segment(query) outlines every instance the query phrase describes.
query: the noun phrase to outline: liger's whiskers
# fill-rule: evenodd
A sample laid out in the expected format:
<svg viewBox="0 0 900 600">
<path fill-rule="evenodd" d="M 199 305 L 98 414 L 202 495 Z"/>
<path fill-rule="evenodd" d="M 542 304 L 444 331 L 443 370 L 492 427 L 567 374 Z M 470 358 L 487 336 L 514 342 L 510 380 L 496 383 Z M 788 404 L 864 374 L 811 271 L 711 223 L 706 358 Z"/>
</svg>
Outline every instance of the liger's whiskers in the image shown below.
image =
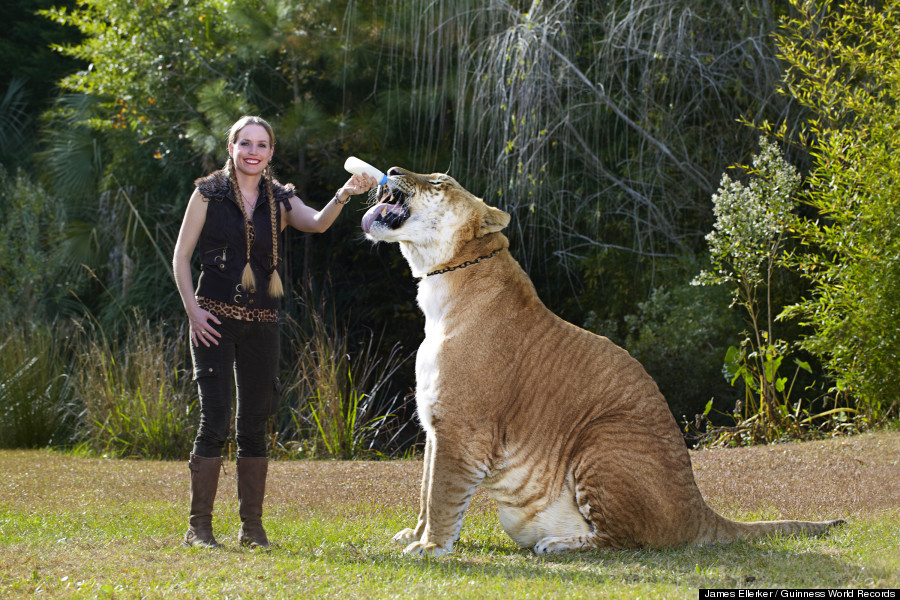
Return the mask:
<svg viewBox="0 0 900 600">
<path fill-rule="evenodd" d="M 367 196 L 367 206 L 370 207 L 382 202 L 390 202 L 393 198 L 393 193 L 388 185 L 383 185 L 370 189 Z"/>
<path fill-rule="evenodd" d="M 386 185 L 382 185 L 371 189 L 368 191 L 367 200 L 367 206 L 370 207 L 381 202 L 385 202 L 391 195 L 390 188 Z"/>
</svg>

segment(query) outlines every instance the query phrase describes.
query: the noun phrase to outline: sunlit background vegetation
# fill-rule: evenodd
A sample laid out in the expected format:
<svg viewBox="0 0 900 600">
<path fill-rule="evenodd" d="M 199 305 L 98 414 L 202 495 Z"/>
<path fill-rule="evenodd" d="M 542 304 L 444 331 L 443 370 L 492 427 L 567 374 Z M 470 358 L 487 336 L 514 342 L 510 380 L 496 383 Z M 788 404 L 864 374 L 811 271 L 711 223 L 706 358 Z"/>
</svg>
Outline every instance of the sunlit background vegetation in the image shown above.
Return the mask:
<svg viewBox="0 0 900 600">
<path fill-rule="evenodd" d="M 352 154 L 380 166 L 448 172 L 474 193 L 511 214 L 510 246 L 550 308 L 568 320 L 611 338 L 641 360 L 659 384 L 690 444 L 745 444 L 851 433 L 896 422 L 900 384 L 900 64 L 900 7 L 892 2 L 773 0 L 380 0 L 8 0 L 0 49 L 0 318 L 0 447 L 50 447 L 115 456 L 177 458 L 189 453 L 198 413 L 186 342 L 186 321 L 169 268 L 173 245 L 194 180 L 225 163 L 225 131 L 241 114 L 260 114 L 276 127 L 276 174 L 312 206 L 323 206 L 346 178 L 342 160 Z M 286 457 L 397 456 L 416 452 L 412 355 L 423 334 L 413 279 L 395 247 L 369 245 L 359 231 L 362 203 L 357 199 L 326 235 L 288 234 L 281 408 L 271 429 L 272 455 Z"/>
</svg>

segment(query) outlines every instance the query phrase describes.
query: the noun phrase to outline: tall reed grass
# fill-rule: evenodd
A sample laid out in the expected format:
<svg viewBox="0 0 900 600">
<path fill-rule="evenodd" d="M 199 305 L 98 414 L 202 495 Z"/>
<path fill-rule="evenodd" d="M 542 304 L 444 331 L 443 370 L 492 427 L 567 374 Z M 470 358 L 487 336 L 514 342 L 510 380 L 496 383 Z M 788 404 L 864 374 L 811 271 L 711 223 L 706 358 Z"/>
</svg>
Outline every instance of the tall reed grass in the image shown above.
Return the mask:
<svg viewBox="0 0 900 600">
<path fill-rule="evenodd" d="M 190 450 L 198 422 L 195 394 L 189 372 L 185 367 L 186 335 L 169 329 L 162 323 L 152 324 L 134 312 L 127 321 L 127 327 L 120 339 L 109 334 L 92 322 L 80 326 L 76 342 L 78 349 L 71 362 L 71 379 L 75 396 L 83 406 L 82 429 L 82 450 L 120 457 L 167 458 L 185 457 Z"/>
<path fill-rule="evenodd" d="M 81 453 L 134 458 L 183 459 L 190 451 L 199 421 L 199 403 L 191 372 L 186 332 L 166 323 L 148 319 L 138 312 L 123 313 L 121 329 L 104 328 L 98 319 L 87 318 L 48 328 L 9 325 L 0 342 L 0 448 L 56 447 Z M 290 351 L 282 358 L 283 409 L 271 426 L 272 454 L 287 458 L 356 458 L 401 454 L 418 432 L 408 398 L 390 380 L 406 359 L 398 344 L 384 352 L 382 340 L 371 331 L 351 331 L 320 305 L 304 311 L 307 316 L 302 323 L 288 317 L 284 327 Z"/>
<path fill-rule="evenodd" d="M 60 326 L 35 327 L 7 322 L 0 346 L 0 448 L 32 448 L 63 445 L 69 442 L 75 415 L 72 405 L 71 389 L 65 367 L 69 348 L 68 339 Z"/>
<path fill-rule="evenodd" d="M 411 419 L 406 418 L 409 399 L 400 391 L 391 387 L 391 377 L 409 357 L 403 355 L 401 347 L 396 343 L 386 354 L 380 351 L 382 340 L 371 331 L 354 339 L 346 325 L 341 323 L 320 304 L 306 311 L 307 318 L 304 324 L 289 318 L 286 327 L 294 363 L 288 367 L 286 395 L 293 400 L 289 406 L 291 427 L 283 431 L 277 447 L 282 452 L 317 457 L 349 459 L 398 453 L 405 447 L 403 436 L 416 426 Z"/>
</svg>

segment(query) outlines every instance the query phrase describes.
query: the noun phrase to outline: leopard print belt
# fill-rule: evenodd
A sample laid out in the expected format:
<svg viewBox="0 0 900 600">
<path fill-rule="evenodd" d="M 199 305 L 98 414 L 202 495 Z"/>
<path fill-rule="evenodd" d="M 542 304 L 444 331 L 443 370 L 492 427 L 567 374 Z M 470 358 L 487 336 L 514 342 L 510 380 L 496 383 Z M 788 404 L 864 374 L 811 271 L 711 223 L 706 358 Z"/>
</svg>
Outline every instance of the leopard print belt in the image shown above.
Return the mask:
<svg viewBox="0 0 900 600">
<path fill-rule="evenodd" d="M 244 321 L 272 323 L 278 323 L 279 319 L 279 313 L 278 309 L 268 308 L 252 308 L 235 305 L 212 299 L 201 296 L 197 296 L 197 300 L 200 307 L 214 314 L 219 317 L 229 318 Z"/>
</svg>

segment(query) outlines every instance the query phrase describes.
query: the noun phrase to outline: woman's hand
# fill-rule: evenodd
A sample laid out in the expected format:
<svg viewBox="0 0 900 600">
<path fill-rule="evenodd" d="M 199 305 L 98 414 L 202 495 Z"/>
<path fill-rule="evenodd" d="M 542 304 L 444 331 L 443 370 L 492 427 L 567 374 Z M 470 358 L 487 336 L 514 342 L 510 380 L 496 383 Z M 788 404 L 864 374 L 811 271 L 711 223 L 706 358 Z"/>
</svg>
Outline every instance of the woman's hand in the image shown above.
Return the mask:
<svg viewBox="0 0 900 600">
<path fill-rule="evenodd" d="M 218 346 L 218 339 L 222 336 L 211 326 L 210 321 L 218 325 L 222 324 L 215 315 L 199 307 L 189 311 L 188 316 L 190 324 L 190 334 L 192 343 L 198 348 L 201 342 L 204 346 L 209 347 L 211 343 Z"/>
<path fill-rule="evenodd" d="M 364 193 L 377 186 L 376 180 L 366 174 L 360 176 L 354 175 L 338 190 L 337 197 L 340 202 L 344 203 L 353 195 Z"/>
</svg>

